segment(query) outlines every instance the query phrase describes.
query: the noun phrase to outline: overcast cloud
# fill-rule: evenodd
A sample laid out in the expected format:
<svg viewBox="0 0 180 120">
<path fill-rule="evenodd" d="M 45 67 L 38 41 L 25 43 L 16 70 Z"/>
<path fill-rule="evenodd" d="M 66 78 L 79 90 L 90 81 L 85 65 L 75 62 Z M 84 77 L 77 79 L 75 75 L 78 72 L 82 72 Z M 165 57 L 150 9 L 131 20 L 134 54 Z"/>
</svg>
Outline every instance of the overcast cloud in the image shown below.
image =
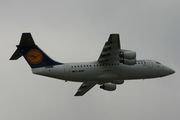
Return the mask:
<svg viewBox="0 0 180 120">
<path fill-rule="evenodd" d="M 179 73 L 180 49 L 180 23 L 180 1 L 178 0 L 96 0 L 86 1 L 88 0 L 0 0 L 0 34 L 1 69 L 0 92 L 0 119 L 3 120 L 66 120 L 111 120 L 115 119 L 130 120 L 180 120 L 180 89 L 179 91 L 180 81 Z M 111 92 L 103 91 L 97 85 L 82 97 L 73 97 L 81 83 L 64 82 L 64 81 L 33 75 L 30 68 L 24 59 L 22 58 L 17 61 L 8 61 L 15 50 L 15 45 L 19 44 L 20 37 L 23 32 L 31 32 L 36 43 L 50 56 L 54 59 L 61 62 L 71 62 L 92 61 L 97 60 L 105 42 L 108 40 L 109 34 L 116 33 L 120 34 L 122 48 L 137 51 L 137 59 L 151 59 L 156 60 L 174 69 L 176 73 L 170 76 L 155 79 L 132 81 L 125 81 L 124 85 L 119 85 L 116 91 Z"/>
</svg>

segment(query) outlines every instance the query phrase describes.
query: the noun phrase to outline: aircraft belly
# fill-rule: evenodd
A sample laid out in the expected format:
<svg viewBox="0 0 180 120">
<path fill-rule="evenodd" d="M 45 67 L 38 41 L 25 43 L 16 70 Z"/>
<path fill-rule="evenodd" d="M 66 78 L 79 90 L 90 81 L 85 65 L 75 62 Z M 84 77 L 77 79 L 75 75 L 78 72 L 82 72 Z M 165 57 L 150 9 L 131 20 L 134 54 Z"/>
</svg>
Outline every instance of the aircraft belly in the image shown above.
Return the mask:
<svg viewBox="0 0 180 120">
<path fill-rule="evenodd" d="M 99 79 L 116 79 L 117 77 L 117 75 L 113 74 L 103 74 L 96 77 Z"/>
<path fill-rule="evenodd" d="M 116 80 L 118 77 L 118 75 L 110 69 L 107 69 L 98 68 L 94 69 L 89 69 L 87 72 L 87 79 L 85 80 L 90 81 L 94 81 L 98 83 L 99 82 L 109 82 L 113 80 Z"/>
<path fill-rule="evenodd" d="M 99 82 L 109 82 L 113 80 L 117 79 L 117 75 L 115 74 L 111 74 L 105 73 L 107 74 L 102 74 L 97 76 L 95 79 Z"/>
</svg>

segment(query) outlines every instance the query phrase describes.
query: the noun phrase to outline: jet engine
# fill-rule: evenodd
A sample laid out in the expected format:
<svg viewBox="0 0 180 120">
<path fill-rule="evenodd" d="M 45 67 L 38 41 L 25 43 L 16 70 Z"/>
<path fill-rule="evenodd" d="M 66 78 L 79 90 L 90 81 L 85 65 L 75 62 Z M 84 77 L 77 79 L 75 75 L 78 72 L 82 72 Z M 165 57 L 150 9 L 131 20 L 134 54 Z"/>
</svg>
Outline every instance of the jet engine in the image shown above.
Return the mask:
<svg viewBox="0 0 180 120">
<path fill-rule="evenodd" d="M 123 84 L 124 82 L 124 80 L 115 80 L 110 83 L 117 84 Z"/>
<path fill-rule="evenodd" d="M 130 60 L 125 59 L 121 59 L 120 62 L 121 63 L 128 65 L 135 65 L 136 63 L 136 59 Z"/>
<path fill-rule="evenodd" d="M 116 88 L 116 84 L 110 83 L 104 83 L 104 84 L 100 86 L 100 88 L 108 91 L 114 91 Z"/>
<path fill-rule="evenodd" d="M 119 55 L 120 59 L 120 63 L 122 63 L 128 65 L 132 65 L 136 64 L 136 52 L 129 50 L 121 50 Z"/>
<path fill-rule="evenodd" d="M 119 55 L 120 57 L 126 59 L 131 60 L 136 58 L 136 52 L 129 50 L 121 50 L 120 54 Z"/>
</svg>

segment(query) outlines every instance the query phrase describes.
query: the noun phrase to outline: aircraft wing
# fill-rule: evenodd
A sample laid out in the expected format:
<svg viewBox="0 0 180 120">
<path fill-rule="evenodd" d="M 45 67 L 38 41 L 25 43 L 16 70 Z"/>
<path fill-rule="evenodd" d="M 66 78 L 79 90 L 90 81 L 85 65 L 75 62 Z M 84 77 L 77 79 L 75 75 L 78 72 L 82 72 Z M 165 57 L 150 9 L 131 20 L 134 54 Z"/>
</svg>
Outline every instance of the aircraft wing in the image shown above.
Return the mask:
<svg viewBox="0 0 180 120">
<path fill-rule="evenodd" d="M 94 82 L 83 82 L 82 84 L 75 95 L 73 96 L 82 96 L 87 92 L 93 87 L 97 84 Z"/>
<path fill-rule="evenodd" d="M 109 38 L 107 42 L 105 44 L 98 60 L 99 62 L 108 61 L 118 61 L 119 59 L 119 51 L 121 48 L 120 43 L 119 34 L 110 34 Z"/>
</svg>

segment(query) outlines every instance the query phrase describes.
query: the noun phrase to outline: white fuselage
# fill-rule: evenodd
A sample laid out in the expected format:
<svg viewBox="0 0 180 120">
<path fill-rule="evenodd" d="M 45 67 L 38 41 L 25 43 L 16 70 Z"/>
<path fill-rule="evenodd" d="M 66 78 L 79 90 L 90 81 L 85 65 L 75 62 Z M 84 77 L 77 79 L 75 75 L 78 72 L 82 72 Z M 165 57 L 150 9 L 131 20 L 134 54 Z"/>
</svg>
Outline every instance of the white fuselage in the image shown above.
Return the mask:
<svg viewBox="0 0 180 120">
<path fill-rule="evenodd" d="M 117 62 L 101 62 L 101 63 L 94 61 L 96 62 L 92 62 L 72 63 L 66 63 L 62 65 L 59 65 L 44 67 L 32 69 L 32 72 L 35 74 L 46 76 L 54 78 L 61 79 L 67 81 L 80 82 L 93 81 L 100 84 L 103 83 L 111 82 L 117 80 L 123 80 L 142 79 L 146 79 L 151 78 L 162 77 L 167 75 L 171 73 L 166 73 L 171 69 L 155 61 L 151 60 L 138 60 L 136 64 L 134 65 L 125 65 L 121 63 Z"/>
</svg>

